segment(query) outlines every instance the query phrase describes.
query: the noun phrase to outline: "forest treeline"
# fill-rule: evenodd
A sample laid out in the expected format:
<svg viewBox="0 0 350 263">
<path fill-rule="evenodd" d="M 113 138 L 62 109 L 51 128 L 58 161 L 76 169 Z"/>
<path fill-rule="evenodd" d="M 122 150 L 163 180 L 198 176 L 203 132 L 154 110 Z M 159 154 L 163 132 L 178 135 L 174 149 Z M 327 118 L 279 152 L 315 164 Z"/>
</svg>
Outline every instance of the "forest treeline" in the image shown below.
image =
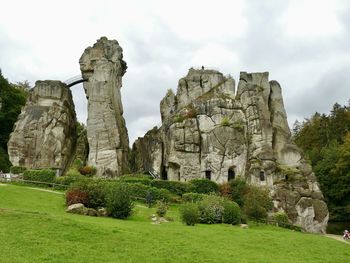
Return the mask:
<svg viewBox="0 0 350 263">
<path fill-rule="evenodd" d="M 305 119 L 302 123 L 295 121 L 292 132 L 295 141 L 299 147 L 303 149 L 307 159 L 310 161 L 328 205 L 330 212 L 330 221 L 349 221 L 350 217 L 350 100 L 349 105 L 345 106 L 335 103 L 329 114 L 321 114 L 316 112 L 311 118 Z"/>
<path fill-rule="evenodd" d="M 4 172 L 8 172 L 10 168 L 11 164 L 8 157 L 7 150 L 7 143 L 11 132 L 23 105 L 25 104 L 29 89 L 29 84 L 27 81 L 14 84 L 9 82 L 2 74 L 0 69 L 0 169 Z"/>
</svg>

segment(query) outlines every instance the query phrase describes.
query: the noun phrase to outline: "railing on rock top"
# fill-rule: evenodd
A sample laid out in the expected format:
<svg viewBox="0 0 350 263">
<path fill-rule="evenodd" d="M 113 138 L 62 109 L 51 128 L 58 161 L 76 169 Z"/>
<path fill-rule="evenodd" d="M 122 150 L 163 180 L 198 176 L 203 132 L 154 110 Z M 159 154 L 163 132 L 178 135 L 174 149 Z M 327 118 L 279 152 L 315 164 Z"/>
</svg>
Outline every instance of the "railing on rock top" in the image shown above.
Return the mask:
<svg viewBox="0 0 350 263">
<path fill-rule="evenodd" d="M 76 75 L 78 76 L 75 76 L 63 82 L 69 87 L 71 87 L 77 84 L 87 81 L 88 80 L 82 77 L 84 76 L 80 75 Z"/>
</svg>

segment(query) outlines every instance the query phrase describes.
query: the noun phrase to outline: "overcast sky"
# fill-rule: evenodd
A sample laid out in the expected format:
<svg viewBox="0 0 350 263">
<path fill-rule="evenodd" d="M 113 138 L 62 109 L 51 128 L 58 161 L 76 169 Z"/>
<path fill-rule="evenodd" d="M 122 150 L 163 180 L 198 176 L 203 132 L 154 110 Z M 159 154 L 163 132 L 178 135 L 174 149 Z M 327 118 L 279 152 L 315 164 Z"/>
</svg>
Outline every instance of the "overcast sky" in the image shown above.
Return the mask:
<svg viewBox="0 0 350 263">
<path fill-rule="evenodd" d="M 344 0 L 227 0 L 204 1 L 182 0 L 107 1 L 69 0 L 52 1 L 0 0 L 0 66 L 4 76 L 12 82 L 29 80 L 33 86 L 36 80 L 49 79 L 65 80 L 80 73 L 78 61 L 85 48 L 92 45 L 102 36 L 117 40 L 124 50 L 124 58 L 128 65 L 128 69 L 123 79 L 122 96 L 125 117 L 131 143 L 139 136 L 143 136 L 147 130 L 160 123 L 159 103 L 169 87 L 176 91 L 178 79 L 186 75 L 187 71 L 191 66 L 198 67 L 202 65 L 215 68 L 226 74 L 234 76 L 237 84 L 240 71 L 256 72 L 269 71 L 271 80 L 275 78 L 281 85 L 290 126 L 297 118 L 301 121 L 315 112 L 328 113 L 334 103 L 347 104 L 350 96 L 350 1 Z M 78 120 L 85 122 L 87 113 L 85 96 L 81 85 L 72 87 Z"/>
</svg>

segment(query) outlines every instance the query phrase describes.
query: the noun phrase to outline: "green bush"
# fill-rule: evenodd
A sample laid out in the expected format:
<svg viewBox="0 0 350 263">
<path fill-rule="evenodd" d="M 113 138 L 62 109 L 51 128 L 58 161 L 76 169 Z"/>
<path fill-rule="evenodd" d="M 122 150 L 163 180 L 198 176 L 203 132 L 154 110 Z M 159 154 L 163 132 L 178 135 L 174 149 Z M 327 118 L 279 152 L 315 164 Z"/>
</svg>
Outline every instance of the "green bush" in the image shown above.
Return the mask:
<svg viewBox="0 0 350 263">
<path fill-rule="evenodd" d="M 64 185 L 69 186 L 72 184 L 77 183 L 77 182 L 85 179 L 85 177 L 78 173 L 77 175 L 73 174 L 67 174 L 64 176 L 56 177 L 55 179 L 55 183 Z"/>
<path fill-rule="evenodd" d="M 257 220 L 262 219 L 266 219 L 268 211 L 269 211 L 273 208 L 273 204 L 271 198 L 270 198 L 268 190 L 254 186 L 250 186 L 248 192 L 245 194 L 244 199 L 244 203 L 243 210 L 246 215 L 250 218 Z"/>
<path fill-rule="evenodd" d="M 219 189 L 218 184 L 212 181 L 204 179 L 195 179 L 190 181 L 190 188 L 191 192 L 202 193 L 204 194 L 217 193 Z"/>
<path fill-rule="evenodd" d="M 69 192 L 72 188 L 74 190 L 78 190 L 82 192 L 86 193 L 87 197 L 83 203 L 86 207 L 95 209 L 106 206 L 106 198 L 108 187 L 112 185 L 112 183 L 101 180 L 99 180 L 85 179 L 87 178 L 80 180 L 71 185 L 71 186 L 68 190 Z"/>
<path fill-rule="evenodd" d="M 149 178 L 145 177 L 121 177 L 120 180 L 124 183 L 138 183 L 146 185 L 151 185 L 151 181 L 153 181 Z"/>
<path fill-rule="evenodd" d="M 198 203 L 199 212 L 200 214 L 199 218 L 201 223 L 213 224 L 216 223 L 221 223 L 224 211 L 223 200 L 225 200 L 221 197 L 213 195 L 211 195 L 203 198 L 203 200 Z"/>
<path fill-rule="evenodd" d="M 55 171 L 48 169 L 45 169 L 41 170 L 26 170 L 23 174 L 23 178 L 24 180 L 41 182 L 54 183 L 55 181 Z"/>
<path fill-rule="evenodd" d="M 13 166 L 10 168 L 10 172 L 13 174 L 20 174 L 26 171 L 27 169 L 26 167 L 20 166 Z"/>
<path fill-rule="evenodd" d="M 171 199 L 171 194 L 168 190 L 164 189 L 160 189 L 139 183 L 135 183 L 133 184 L 129 184 L 129 187 L 131 191 L 133 197 L 137 199 L 140 199 L 146 202 L 149 198 L 153 201 L 152 202 L 159 200 L 166 202 L 169 202 Z"/>
<path fill-rule="evenodd" d="M 166 189 L 170 191 L 172 193 L 176 195 L 182 196 L 185 193 L 189 191 L 189 186 L 187 183 L 175 181 L 157 180 L 152 180 L 151 183 L 152 186 L 158 188 Z"/>
<path fill-rule="evenodd" d="M 231 199 L 237 203 L 238 205 L 242 207 L 244 203 L 244 196 L 248 191 L 249 188 L 247 184 L 244 180 L 237 178 L 238 179 L 231 180 L 229 181 L 230 189 L 230 193 Z"/>
<path fill-rule="evenodd" d="M 289 228 L 290 223 L 289 225 L 288 215 L 284 212 L 280 211 L 282 212 L 277 212 L 273 214 L 273 219 L 277 225 L 281 227 L 285 227 Z"/>
<path fill-rule="evenodd" d="M 166 203 L 161 201 L 158 201 L 157 204 L 157 208 L 156 212 L 159 217 L 164 217 L 167 211 L 168 207 Z"/>
<path fill-rule="evenodd" d="M 237 203 L 227 200 L 226 199 L 223 203 L 224 210 L 222 218 L 223 223 L 225 223 L 235 225 L 240 223 L 241 221 L 241 213 L 239 205 Z"/>
<path fill-rule="evenodd" d="M 124 219 L 130 216 L 132 212 L 133 204 L 131 197 L 130 190 L 129 186 L 125 184 L 113 184 L 108 187 L 106 198 L 106 208 L 108 215 L 115 218 Z"/>
<path fill-rule="evenodd" d="M 194 226 L 195 224 L 199 222 L 199 210 L 197 205 L 193 203 L 184 203 L 180 208 L 180 216 L 183 223 L 190 226 Z"/>
<path fill-rule="evenodd" d="M 73 204 L 80 203 L 85 204 L 87 201 L 88 197 L 87 193 L 82 191 L 78 189 L 69 189 L 71 190 L 67 191 L 65 196 L 66 198 L 66 205 L 69 206 Z"/>
<path fill-rule="evenodd" d="M 198 193 L 194 193 L 190 192 L 192 193 L 186 193 L 182 195 L 182 201 L 185 202 L 190 202 L 195 203 L 200 201 L 206 196 L 208 195 Z"/>
<path fill-rule="evenodd" d="M 84 166 L 78 169 L 78 170 L 80 173 L 81 174 L 85 176 L 90 177 L 94 176 L 96 173 L 96 168 L 92 166 Z"/>
</svg>

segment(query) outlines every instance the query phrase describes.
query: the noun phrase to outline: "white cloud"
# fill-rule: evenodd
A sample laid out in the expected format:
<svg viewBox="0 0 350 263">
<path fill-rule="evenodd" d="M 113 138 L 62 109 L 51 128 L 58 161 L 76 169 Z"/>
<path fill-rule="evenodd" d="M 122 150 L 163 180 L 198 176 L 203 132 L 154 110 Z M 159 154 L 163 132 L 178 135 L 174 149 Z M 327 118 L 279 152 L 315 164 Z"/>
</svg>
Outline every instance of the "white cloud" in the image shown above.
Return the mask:
<svg viewBox="0 0 350 263">
<path fill-rule="evenodd" d="M 319 38 L 332 37 L 339 35 L 344 31 L 344 27 L 339 20 L 337 12 L 338 12 L 342 5 L 342 1 L 326 0 L 295 0 L 289 2 L 288 8 L 285 11 L 281 18 L 281 26 L 286 36 L 290 38 L 297 38 L 305 41 L 311 39 L 315 40 Z"/>
</svg>

